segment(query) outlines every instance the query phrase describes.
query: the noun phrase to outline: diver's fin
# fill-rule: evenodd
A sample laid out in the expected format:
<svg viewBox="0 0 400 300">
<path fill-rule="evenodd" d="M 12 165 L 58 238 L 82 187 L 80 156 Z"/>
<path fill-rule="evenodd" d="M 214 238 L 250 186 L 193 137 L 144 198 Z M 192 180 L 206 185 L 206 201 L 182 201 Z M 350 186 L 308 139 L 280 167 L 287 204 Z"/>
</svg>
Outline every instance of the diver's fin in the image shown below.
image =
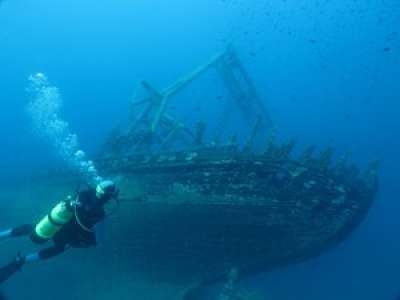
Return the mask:
<svg viewBox="0 0 400 300">
<path fill-rule="evenodd" d="M 21 256 L 18 254 L 16 258 L 13 259 L 13 261 L 1 268 L 0 269 L 0 284 L 4 283 L 6 281 L 13 275 L 18 271 L 19 271 L 25 262 L 25 258 Z"/>
</svg>

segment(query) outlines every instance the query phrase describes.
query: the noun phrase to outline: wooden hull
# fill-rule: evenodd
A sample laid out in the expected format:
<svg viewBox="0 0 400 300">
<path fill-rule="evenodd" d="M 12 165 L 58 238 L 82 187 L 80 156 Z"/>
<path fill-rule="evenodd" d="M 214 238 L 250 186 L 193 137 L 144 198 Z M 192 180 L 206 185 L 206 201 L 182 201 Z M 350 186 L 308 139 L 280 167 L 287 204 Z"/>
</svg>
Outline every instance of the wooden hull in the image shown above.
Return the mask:
<svg viewBox="0 0 400 300">
<path fill-rule="evenodd" d="M 115 179 L 121 188 L 121 202 L 118 211 L 107 219 L 107 235 L 95 251 L 78 251 L 56 260 L 47 266 L 48 274 L 77 274 L 67 280 L 78 289 L 73 299 L 131 299 L 133 295 L 148 299 L 190 299 L 184 295 L 192 287 L 225 279 L 231 268 L 236 268 L 242 276 L 302 261 L 317 256 L 338 244 L 353 231 L 366 215 L 373 201 L 377 187 L 376 168 L 372 167 L 361 176 L 341 165 L 327 166 L 326 160 L 305 158 L 294 160 L 275 152 L 258 155 L 228 151 L 212 151 L 172 153 L 150 157 L 133 157 L 102 160 L 97 163 L 102 172 Z M 9 220 L 3 219 L 3 228 L 12 220 L 17 223 L 24 223 L 41 218 L 51 206 L 73 190 L 77 183 L 75 175 L 57 172 L 57 175 L 40 177 L 17 189 L 13 188 L 8 192 L 3 191 L 3 197 L 14 198 L 14 202 L 2 201 L 2 210 L 15 212 Z M 28 268 L 21 275 L 33 285 L 27 287 L 35 294 L 41 294 L 39 277 L 34 276 L 40 266 L 35 266 L 35 270 Z M 57 277 L 48 281 L 56 288 L 62 288 Z"/>
<path fill-rule="evenodd" d="M 211 281 L 221 279 L 233 268 L 238 268 L 243 275 L 305 260 L 318 255 L 338 244 L 351 233 L 365 216 L 373 200 L 377 186 L 374 170 L 367 171 L 363 178 L 344 176 L 345 170 L 325 167 L 317 160 L 302 161 L 287 159 L 278 159 L 274 156 L 212 151 L 208 152 L 174 153 L 152 157 L 137 157 L 122 161 L 109 160 L 102 162 L 101 167 L 110 174 L 119 175 L 123 198 L 120 211 L 114 218 L 117 230 L 113 234 L 119 241 L 122 248 L 129 249 L 130 262 L 145 273 L 156 274 L 170 280 L 185 280 L 192 278 L 201 281 Z"/>
</svg>

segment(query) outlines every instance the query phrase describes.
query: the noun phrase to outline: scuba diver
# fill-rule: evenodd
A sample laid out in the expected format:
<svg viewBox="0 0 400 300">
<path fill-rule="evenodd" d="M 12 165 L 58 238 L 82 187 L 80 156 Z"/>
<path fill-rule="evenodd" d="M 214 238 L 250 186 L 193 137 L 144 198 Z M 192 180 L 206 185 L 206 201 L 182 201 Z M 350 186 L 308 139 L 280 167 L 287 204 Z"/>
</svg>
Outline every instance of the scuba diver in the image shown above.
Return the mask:
<svg viewBox="0 0 400 300">
<path fill-rule="evenodd" d="M 7 280 L 14 274 L 21 269 L 24 264 L 48 259 L 60 254 L 70 247 L 79 248 L 85 248 L 96 246 L 96 226 L 106 218 L 106 214 L 104 205 L 112 199 L 118 200 L 118 196 L 119 192 L 114 182 L 110 180 L 104 180 L 97 185 L 96 188 L 88 187 L 80 188 L 77 192 L 75 198 L 69 197 L 56 205 L 47 216 L 42 219 L 36 226 L 32 225 L 24 225 L 1 232 L 0 233 L 0 240 L 14 237 L 29 236 L 32 241 L 37 244 L 44 244 L 52 239 L 54 245 L 23 257 L 20 253 L 12 261 L 0 269 L 0 284 Z"/>
</svg>

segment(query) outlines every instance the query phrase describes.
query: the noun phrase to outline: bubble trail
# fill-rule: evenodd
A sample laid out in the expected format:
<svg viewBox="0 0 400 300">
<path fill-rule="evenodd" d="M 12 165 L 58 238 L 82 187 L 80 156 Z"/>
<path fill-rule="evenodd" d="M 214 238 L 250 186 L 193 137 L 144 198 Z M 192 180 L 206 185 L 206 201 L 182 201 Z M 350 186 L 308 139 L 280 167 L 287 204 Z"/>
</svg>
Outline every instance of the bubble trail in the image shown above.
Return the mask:
<svg viewBox="0 0 400 300">
<path fill-rule="evenodd" d="M 28 91 L 31 96 L 27 106 L 27 111 L 31 118 L 34 131 L 43 138 L 49 141 L 54 147 L 63 160 L 67 162 L 70 167 L 77 171 L 91 184 L 95 185 L 102 181 L 92 160 L 87 159 L 85 152 L 80 149 L 77 135 L 70 130 L 69 123 L 62 119 L 60 112 L 62 107 L 63 102 L 58 88 L 50 85 L 46 76 L 42 73 L 37 73 L 29 77 L 29 84 Z"/>
</svg>

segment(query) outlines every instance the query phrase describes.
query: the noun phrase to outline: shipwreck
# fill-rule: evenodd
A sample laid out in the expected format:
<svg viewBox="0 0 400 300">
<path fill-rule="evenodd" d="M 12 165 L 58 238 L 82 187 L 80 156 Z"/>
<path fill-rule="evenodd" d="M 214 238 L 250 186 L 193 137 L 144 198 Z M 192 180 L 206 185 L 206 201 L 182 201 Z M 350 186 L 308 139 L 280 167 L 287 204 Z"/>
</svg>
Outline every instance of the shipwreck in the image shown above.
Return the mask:
<svg viewBox="0 0 400 300">
<path fill-rule="evenodd" d="M 177 286 L 181 292 L 174 294 L 174 299 L 196 299 L 202 287 L 213 282 L 224 281 L 233 269 L 243 276 L 307 260 L 333 248 L 351 234 L 365 217 L 374 199 L 378 186 L 376 162 L 361 172 L 347 157 L 333 159 L 333 149 L 317 150 L 316 146 L 307 148 L 299 154 L 292 154 L 295 142 L 279 143 L 273 139 L 273 122 L 265 100 L 260 97 L 255 86 L 233 47 L 229 47 L 162 91 L 145 81 L 140 84 L 145 94 L 130 104 L 131 112 L 127 125 L 112 131 L 96 161 L 96 165 L 103 173 L 118 179 L 122 191 L 120 209 L 112 218 L 111 234 L 113 241 L 102 252 L 106 262 L 104 268 L 112 269 L 122 264 L 147 278 Z M 210 104 L 205 108 L 208 119 L 200 120 L 190 116 L 186 122 L 174 113 L 173 106 L 186 104 L 195 98 L 186 91 L 199 80 L 212 73 L 214 83 L 217 79 L 223 88 L 213 100 L 224 99 L 224 116 L 217 122 L 210 121 Z M 240 134 L 227 134 L 228 114 L 226 109 L 234 111 L 233 124 L 240 122 Z M 62 190 L 70 186 L 70 180 L 57 186 Z M 200 94 L 201 103 L 210 103 L 204 94 Z M 104 291 L 92 297 L 99 299 L 106 297 Z M 108 280 L 102 277 L 97 279 L 100 285 Z M 183 117 L 189 113 L 185 108 Z"/>
</svg>

